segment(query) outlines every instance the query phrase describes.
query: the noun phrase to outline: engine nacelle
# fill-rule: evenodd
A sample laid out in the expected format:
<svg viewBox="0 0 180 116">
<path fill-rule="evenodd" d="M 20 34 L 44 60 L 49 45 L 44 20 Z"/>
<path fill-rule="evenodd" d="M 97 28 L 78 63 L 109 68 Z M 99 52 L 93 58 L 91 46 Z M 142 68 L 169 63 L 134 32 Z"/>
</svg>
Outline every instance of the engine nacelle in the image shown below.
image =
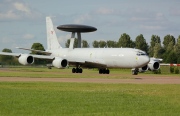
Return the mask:
<svg viewBox="0 0 180 116">
<path fill-rule="evenodd" d="M 59 58 L 55 58 L 52 63 L 53 66 L 57 68 L 64 68 L 68 65 L 68 61 L 65 59 Z"/>
<path fill-rule="evenodd" d="M 152 71 L 158 70 L 160 67 L 160 65 L 158 61 L 150 61 L 148 64 L 148 69 Z"/>
<path fill-rule="evenodd" d="M 139 68 L 139 72 L 144 72 L 148 70 L 148 65 L 143 66 L 145 67 Z"/>
<path fill-rule="evenodd" d="M 18 59 L 19 63 L 24 65 L 33 64 L 34 63 L 34 59 L 31 55 L 27 54 L 21 54 L 21 55 Z"/>
</svg>

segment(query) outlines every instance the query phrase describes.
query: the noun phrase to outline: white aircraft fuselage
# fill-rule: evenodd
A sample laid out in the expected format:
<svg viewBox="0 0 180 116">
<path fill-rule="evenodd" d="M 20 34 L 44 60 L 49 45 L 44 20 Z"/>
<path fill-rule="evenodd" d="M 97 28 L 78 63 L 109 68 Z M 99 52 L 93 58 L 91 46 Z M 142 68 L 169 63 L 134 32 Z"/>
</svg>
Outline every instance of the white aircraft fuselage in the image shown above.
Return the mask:
<svg viewBox="0 0 180 116">
<path fill-rule="evenodd" d="M 137 49 L 129 48 L 76 48 L 72 49 L 66 48 L 62 48 L 60 49 L 51 51 L 52 55 L 52 56 L 59 57 L 64 58 L 62 59 L 67 59 L 67 61 L 78 61 L 76 62 L 90 61 L 94 63 L 105 64 L 107 65 L 107 68 L 140 68 L 146 65 L 149 61 L 150 60 L 148 56 L 142 51 Z"/>
</svg>

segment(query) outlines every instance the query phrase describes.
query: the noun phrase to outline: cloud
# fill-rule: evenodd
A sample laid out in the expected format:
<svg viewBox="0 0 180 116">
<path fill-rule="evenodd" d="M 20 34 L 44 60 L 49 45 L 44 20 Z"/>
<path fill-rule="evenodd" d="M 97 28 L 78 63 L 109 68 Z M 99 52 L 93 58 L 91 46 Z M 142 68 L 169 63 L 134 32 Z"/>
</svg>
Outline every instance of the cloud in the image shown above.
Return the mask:
<svg viewBox="0 0 180 116">
<path fill-rule="evenodd" d="M 156 12 L 158 13 L 151 13 L 151 15 L 139 15 L 130 17 L 130 21 L 143 23 L 147 22 L 146 23 L 148 22 L 149 23 L 162 23 L 167 21 L 167 20 L 163 13 L 162 13 Z"/>
<path fill-rule="evenodd" d="M 108 8 L 102 7 L 97 9 L 96 9 L 84 14 L 77 16 L 77 17 L 73 22 L 77 24 L 80 24 L 87 23 L 87 21 L 90 21 L 95 23 L 99 20 L 98 19 L 102 18 L 102 16 L 109 15 L 119 16 L 120 12 L 119 10 L 116 10 L 112 8 Z M 107 19 L 102 19 L 105 20 L 109 20 Z M 114 20 L 113 21 L 114 23 Z"/>
<path fill-rule="evenodd" d="M 13 12 L 15 11 L 10 10 L 9 11 L 2 13 L 0 13 L 0 20 L 6 19 L 4 20 L 8 19 L 11 19 L 16 20 L 21 18 Z"/>
<path fill-rule="evenodd" d="M 130 21 L 145 21 L 149 20 L 149 18 L 143 17 L 132 17 L 131 16 Z"/>
<path fill-rule="evenodd" d="M 26 39 L 33 39 L 34 37 L 34 35 L 30 34 L 27 34 L 23 35 L 23 38 Z"/>
<path fill-rule="evenodd" d="M 2 37 L 1 39 L 1 43 L 5 44 L 8 43 L 13 43 L 15 41 L 13 39 L 6 37 Z"/>
<path fill-rule="evenodd" d="M 180 16 L 180 8 L 172 8 L 170 11 L 170 15 L 175 16 Z"/>
<path fill-rule="evenodd" d="M 89 21 L 96 23 L 97 23 L 98 20 L 102 18 L 102 16 L 110 15 L 119 16 L 121 14 L 119 10 L 116 10 L 112 8 L 108 8 L 103 7 L 96 9 L 89 12 L 81 15 L 80 16 L 76 16 L 78 17 L 74 20 L 74 23 L 79 24 L 87 23 L 88 20 Z M 109 17 L 114 23 L 114 20 L 112 18 L 114 17 Z M 105 20 L 110 20 L 108 19 L 102 19 Z M 101 20 L 100 22 L 102 22 Z M 89 24 L 90 22 L 88 22 Z"/>
<path fill-rule="evenodd" d="M 91 20 L 91 15 L 89 14 L 84 14 L 82 15 L 81 15 L 73 21 L 75 22 L 73 23 L 80 24 L 81 24 L 88 20 Z"/>
<path fill-rule="evenodd" d="M 65 47 L 65 42 L 66 44 L 67 40 L 71 38 L 71 34 L 66 34 L 68 35 L 63 35 L 58 37 L 58 40 L 61 46 Z"/>
<path fill-rule="evenodd" d="M 157 24 L 157 26 L 147 25 L 141 25 L 140 28 L 147 30 L 162 30 L 164 28 L 162 26 L 158 26 Z"/>
<path fill-rule="evenodd" d="M 11 21 L 16 20 L 30 19 L 32 19 L 30 20 L 39 18 L 43 15 L 37 11 L 33 10 L 29 5 L 21 0 L 2 0 L 2 2 L 0 4 L 0 20 L 4 21 L 11 20 Z"/>
<path fill-rule="evenodd" d="M 115 10 L 114 9 L 106 8 L 100 8 L 96 10 L 97 15 L 98 14 L 105 15 L 110 15 L 115 13 Z"/>
<path fill-rule="evenodd" d="M 24 4 L 19 2 L 15 2 L 14 4 L 13 2 L 13 6 L 14 6 L 16 10 L 23 12 L 27 14 L 31 14 L 31 12 L 27 5 Z"/>
</svg>

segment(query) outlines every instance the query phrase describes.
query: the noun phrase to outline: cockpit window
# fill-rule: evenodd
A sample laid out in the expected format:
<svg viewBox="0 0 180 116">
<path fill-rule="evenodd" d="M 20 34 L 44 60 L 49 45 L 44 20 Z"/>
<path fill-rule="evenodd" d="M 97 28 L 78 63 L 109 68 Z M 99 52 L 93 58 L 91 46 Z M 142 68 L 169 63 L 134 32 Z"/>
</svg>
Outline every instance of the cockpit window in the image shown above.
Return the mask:
<svg viewBox="0 0 180 116">
<path fill-rule="evenodd" d="M 145 52 L 138 52 L 137 54 L 138 56 L 147 55 Z"/>
</svg>

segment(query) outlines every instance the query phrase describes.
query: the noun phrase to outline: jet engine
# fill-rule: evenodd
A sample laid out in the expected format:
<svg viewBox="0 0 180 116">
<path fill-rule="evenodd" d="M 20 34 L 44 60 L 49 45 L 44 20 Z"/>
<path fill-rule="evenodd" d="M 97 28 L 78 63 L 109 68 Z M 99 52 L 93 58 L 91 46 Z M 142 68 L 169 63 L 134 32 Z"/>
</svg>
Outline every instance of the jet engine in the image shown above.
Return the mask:
<svg viewBox="0 0 180 116">
<path fill-rule="evenodd" d="M 160 65 L 158 61 L 154 61 L 152 59 L 148 64 L 148 69 L 152 71 L 157 70 L 160 68 Z"/>
<path fill-rule="evenodd" d="M 143 66 L 145 67 L 139 68 L 139 72 L 144 72 L 148 70 L 148 65 Z"/>
<path fill-rule="evenodd" d="M 55 58 L 52 63 L 53 66 L 57 68 L 64 68 L 68 65 L 68 61 L 65 59 L 59 58 Z"/>
<path fill-rule="evenodd" d="M 21 54 L 21 55 L 18 59 L 19 63 L 24 65 L 33 64 L 34 63 L 34 59 L 31 55 L 27 54 Z"/>
</svg>

